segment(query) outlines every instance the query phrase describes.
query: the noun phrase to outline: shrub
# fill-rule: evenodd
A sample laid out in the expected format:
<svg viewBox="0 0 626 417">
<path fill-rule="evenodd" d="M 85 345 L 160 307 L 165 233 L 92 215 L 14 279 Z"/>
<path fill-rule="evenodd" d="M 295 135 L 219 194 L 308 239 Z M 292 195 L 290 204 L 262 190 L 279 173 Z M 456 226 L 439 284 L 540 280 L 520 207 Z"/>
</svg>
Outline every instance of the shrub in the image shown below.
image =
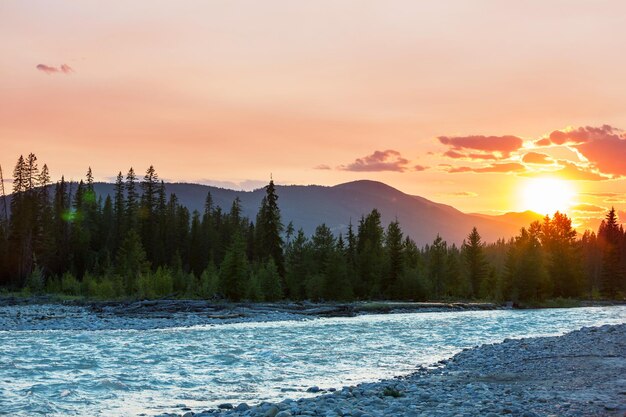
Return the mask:
<svg viewBox="0 0 626 417">
<path fill-rule="evenodd" d="M 66 272 L 61 279 L 61 290 L 63 294 L 70 295 L 80 295 L 81 291 L 81 286 L 77 279 L 76 279 L 72 273 Z"/>
</svg>

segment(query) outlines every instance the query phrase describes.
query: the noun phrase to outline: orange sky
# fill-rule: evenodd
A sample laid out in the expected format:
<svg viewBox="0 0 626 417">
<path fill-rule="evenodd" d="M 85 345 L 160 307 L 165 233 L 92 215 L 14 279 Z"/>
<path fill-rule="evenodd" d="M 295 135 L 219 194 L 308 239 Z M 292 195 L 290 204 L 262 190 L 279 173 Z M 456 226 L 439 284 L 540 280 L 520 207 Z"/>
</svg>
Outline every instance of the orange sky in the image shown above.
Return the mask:
<svg viewBox="0 0 626 417">
<path fill-rule="evenodd" d="M 402 190 L 473 212 L 507 211 L 531 208 L 521 193 L 531 178 L 550 170 L 553 176 L 570 179 L 575 193 L 569 211 L 581 226 L 614 204 L 626 217 L 626 135 L 626 53 L 626 4 L 621 1 L 445 1 L 435 2 L 340 0 L 307 2 L 265 1 L 34 1 L 0 1 L 0 164 L 9 174 L 19 154 L 35 153 L 50 166 L 53 177 L 81 178 L 90 164 L 99 180 L 107 180 L 132 166 L 140 172 L 153 163 L 162 178 L 254 188 L 267 181 L 271 172 L 279 184 L 332 184 L 365 178 L 383 181 Z"/>
</svg>

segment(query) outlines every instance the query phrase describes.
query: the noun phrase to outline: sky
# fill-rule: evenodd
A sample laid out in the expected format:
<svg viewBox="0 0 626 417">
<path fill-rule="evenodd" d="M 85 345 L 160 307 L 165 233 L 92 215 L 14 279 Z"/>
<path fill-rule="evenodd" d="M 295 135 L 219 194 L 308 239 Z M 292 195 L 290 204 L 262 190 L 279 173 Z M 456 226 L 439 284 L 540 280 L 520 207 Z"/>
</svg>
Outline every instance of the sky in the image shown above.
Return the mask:
<svg viewBox="0 0 626 417">
<path fill-rule="evenodd" d="M 2 0 L 0 6 L 0 164 L 8 177 L 19 155 L 34 152 L 49 167 L 53 178 L 81 179 L 90 165 L 97 180 L 108 181 L 132 167 L 140 173 L 153 164 L 163 180 L 197 182 L 239 189 L 256 189 L 273 177 L 278 184 L 334 184 L 361 179 L 379 180 L 410 194 L 449 204 L 465 212 L 500 213 L 510 211 L 564 209 L 579 228 L 594 227 L 612 205 L 626 219 L 626 33 L 624 1 L 500 1 L 324 0 L 309 2 L 287 0 L 243 1 L 53 1 Z"/>
</svg>

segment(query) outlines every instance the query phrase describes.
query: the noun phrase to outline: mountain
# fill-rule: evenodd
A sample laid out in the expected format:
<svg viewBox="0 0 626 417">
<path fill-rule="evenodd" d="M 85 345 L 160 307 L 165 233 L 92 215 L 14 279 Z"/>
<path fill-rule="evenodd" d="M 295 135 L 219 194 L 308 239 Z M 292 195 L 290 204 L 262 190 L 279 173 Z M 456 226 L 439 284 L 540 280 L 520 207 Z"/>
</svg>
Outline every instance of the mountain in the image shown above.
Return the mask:
<svg viewBox="0 0 626 417">
<path fill-rule="evenodd" d="M 475 225 L 485 241 L 492 242 L 500 238 L 508 238 L 518 233 L 520 228 L 529 224 L 532 217 L 526 213 L 511 213 L 501 216 L 493 216 L 464 213 L 450 206 L 434 202 L 418 196 L 409 195 L 383 183 L 366 180 L 361 180 L 332 186 L 307 185 L 277 186 L 279 204 L 285 225 L 291 220 L 296 229 L 302 228 L 307 235 L 312 235 L 319 224 L 326 223 L 335 233 L 346 232 L 350 220 L 356 231 L 360 217 L 375 208 L 381 212 L 383 226 L 396 219 L 400 222 L 403 232 L 413 238 L 419 246 L 431 243 L 438 233 L 450 243 L 460 244 Z M 243 213 L 254 221 L 264 193 L 264 188 L 253 191 L 237 191 L 199 184 L 179 183 L 166 183 L 166 193 L 175 193 L 181 203 L 191 210 L 202 211 L 207 193 L 211 192 L 214 204 L 227 211 L 236 197 L 240 197 Z M 113 195 L 113 184 L 105 183 L 96 183 L 96 192 L 101 196 Z"/>
<path fill-rule="evenodd" d="M 526 226 L 535 221 L 543 221 L 544 216 L 532 211 L 528 210 L 523 212 L 510 212 L 499 215 L 489 215 L 476 213 L 472 213 L 472 215 L 495 220 L 508 223 L 515 224 L 519 224 L 523 226 Z"/>
</svg>

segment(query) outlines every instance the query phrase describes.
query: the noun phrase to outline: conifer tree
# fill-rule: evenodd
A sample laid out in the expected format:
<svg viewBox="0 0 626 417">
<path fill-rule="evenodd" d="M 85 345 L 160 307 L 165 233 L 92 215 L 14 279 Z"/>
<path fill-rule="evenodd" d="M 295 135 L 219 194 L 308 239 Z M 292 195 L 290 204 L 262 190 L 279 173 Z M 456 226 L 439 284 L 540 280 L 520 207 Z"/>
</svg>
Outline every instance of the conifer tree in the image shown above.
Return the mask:
<svg viewBox="0 0 626 417">
<path fill-rule="evenodd" d="M 283 240 L 281 236 L 283 229 L 280 212 L 277 201 L 278 197 L 273 180 L 265 187 L 266 194 L 262 200 L 255 227 L 255 237 L 256 241 L 255 250 L 258 259 L 266 262 L 269 258 L 273 259 L 281 277 L 284 277 L 285 271 L 283 249 Z"/>
<path fill-rule="evenodd" d="M 128 172 L 125 185 L 126 191 L 126 197 L 125 212 L 127 223 L 127 230 L 136 230 L 137 225 L 138 209 L 138 195 L 136 187 L 136 176 L 133 168 L 131 167 Z"/>
<path fill-rule="evenodd" d="M 473 227 L 466 240 L 463 242 L 462 251 L 470 284 L 470 293 L 472 297 L 476 298 L 480 297 L 480 289 L 482 284 L 485 279 L 487 272 L 487 267 L 484 252 L 484 245 L 478 232 L 476 227 Z"/>
<path fill-rule="evenodd" d="M 403 257 L 404 253 L 403 236 L 399 223 L 396 219 L 388 225 L 385 237 L 385 243 L 387 263 L 387 270 L 382 282 L 381 289 L 382 293 L 391 296 L 397 289 L 399 279 L 402 274 L 405 266 Z"/>
<path fill-rule="evenodd" d="M 602 291 L 608 297 L 615 297 L 620 288 L 623 273 L 620 246 L 622 239 L 622 235 L 618 225 L 616 213 L 613 206 L 601 224 L 598 234 L 602 247 Z"/>
<path fill-rule="evenodd" d="M 234 301 L 238 301 L 244 298 L 246 294 L 246 288 L 249 278 L 249 268 L 247 259 L 245 253 L 245 242 L 240 234 L 236 234 L 233 238 L 232 244 L 230 246 L 220 267 L 220 288 L 223 295 L 229 299 Z"/>
</svg>

